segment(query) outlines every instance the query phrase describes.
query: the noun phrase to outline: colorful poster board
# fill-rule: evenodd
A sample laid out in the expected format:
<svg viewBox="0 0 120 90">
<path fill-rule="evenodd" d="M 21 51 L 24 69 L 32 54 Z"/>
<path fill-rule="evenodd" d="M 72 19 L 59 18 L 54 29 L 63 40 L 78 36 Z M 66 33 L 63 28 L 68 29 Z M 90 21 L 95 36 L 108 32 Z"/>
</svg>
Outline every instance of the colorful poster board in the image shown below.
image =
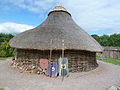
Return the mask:
<svg viewBox="0 0 120 90">
<path fill-rule="evenodd" d="M 59 58 L 58 62 L 59 66 L 58 64 L 59 68 L 58 69 L 59 75 L 60 76 L 68 76 L 69 75 L 68 64 L 68 59 L 66 58 Z M 64 60 L 63 61 L 63 59 L 64 59 Z"/>
</svg>

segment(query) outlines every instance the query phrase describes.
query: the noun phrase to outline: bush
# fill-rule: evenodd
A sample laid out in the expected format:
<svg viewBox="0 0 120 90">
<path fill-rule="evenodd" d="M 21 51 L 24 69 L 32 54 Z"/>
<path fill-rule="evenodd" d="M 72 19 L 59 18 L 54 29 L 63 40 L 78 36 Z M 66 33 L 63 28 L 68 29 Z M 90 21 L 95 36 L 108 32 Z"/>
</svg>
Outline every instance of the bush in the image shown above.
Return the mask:
<svg viewBox="0 0 120 90">
<path fill-rule="evenodd" d="M 8 43 L 9 42 L 5 41 L 1 44 L 0 51 L 0 56 L 3 57 L 7 57 L 14 56 L 14 48 L 11 48 Z"/>
</svg>

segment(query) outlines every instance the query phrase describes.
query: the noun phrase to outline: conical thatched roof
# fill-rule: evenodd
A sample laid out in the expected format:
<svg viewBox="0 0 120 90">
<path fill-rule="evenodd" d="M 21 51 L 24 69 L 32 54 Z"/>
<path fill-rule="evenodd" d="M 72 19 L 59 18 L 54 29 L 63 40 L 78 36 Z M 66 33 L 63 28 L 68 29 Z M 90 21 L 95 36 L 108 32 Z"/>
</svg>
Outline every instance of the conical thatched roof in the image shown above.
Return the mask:
<svg viewBox="0 0 120 90">
<path fill-rule="evenodd" d="M 30 30 L 28 30 L 15 36 L 14 38 L 10 40 L 10 43 L 9 43 L 11 47 L 25 49 L 30 49 L 45 50 L 49 50 L 50 48 L 51 40 L 53 40 L 53 49 L 61 49 L 62 41 L 63 39 L 65 43 L 65 49 L 83 50 L 95 52 L 100 52 L 102 51 L 102 47 L 89 35 L 81 28 L 75 23 L 71 17 L 71 15 L 66 9 L 61 6 L 56 6 L 50 13 L 49 11 L 48 17 L 42 24 Z"/>
</svg>

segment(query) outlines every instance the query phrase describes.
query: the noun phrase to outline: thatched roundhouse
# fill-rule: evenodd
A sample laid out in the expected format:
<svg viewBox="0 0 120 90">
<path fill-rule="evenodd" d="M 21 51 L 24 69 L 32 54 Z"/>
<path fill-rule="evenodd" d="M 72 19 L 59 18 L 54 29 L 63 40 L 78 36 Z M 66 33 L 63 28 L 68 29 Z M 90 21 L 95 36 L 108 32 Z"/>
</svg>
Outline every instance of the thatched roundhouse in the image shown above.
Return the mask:
<svg viewBox="0 0 120 90">
<path fill-rule="evenodd" d="M 45 58 L 49 59 L 51 43 L 51 40 L 54 40 L 53 41 L 52 50 L 53 48 L 52 58 L 53 60 L 57 60 L 61 55 L 62 40 L 64 40 L 65 50 L 65 57 L 69 58 L 68 59 L 68 63 L 69 71 L 71 72 L 75 72 L 88 71 L 96 68 L 98 65 L 96 61 L 96 52 L 102 52 L 102 47 L 89 35 L 73 21 L 73 20 L 70 13 L 63 7 L 61 6 L 57 6 L 51 11 L 50 11 L 47 18 L 43 23 L 36 27 L 30 30 L 28 30 L 17 35 L 9 41 L 10 46 L 16 48 L 17 53 L 16 56 L 16 61 L 19 63 L 30 65 L 34 65 L 37 67 L 39 67 L 39 62 L 40 58 Z"/>
</svg>

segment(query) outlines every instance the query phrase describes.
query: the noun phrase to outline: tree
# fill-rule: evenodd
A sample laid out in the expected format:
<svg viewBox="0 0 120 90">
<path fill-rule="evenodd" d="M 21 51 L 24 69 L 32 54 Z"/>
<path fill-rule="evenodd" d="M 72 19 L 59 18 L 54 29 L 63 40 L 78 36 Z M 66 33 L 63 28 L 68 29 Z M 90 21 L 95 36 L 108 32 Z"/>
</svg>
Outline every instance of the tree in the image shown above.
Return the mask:
<svg viewBox="0 0 120 90">
<path fill-rule="evenodd" d="M 10 47 L 7 41 L 6 41 L 2 43 L 0 49 L 0 56 L 4 57 L 13 56 L 14 56 L 14 52 L 13 54 L 14 50 L 14 49 Z"/>
<path fill-rule="evenodd" d="M 110 46 L 109 37 L 108 35 L 103 35 L 99 37 L 99 43 L 103 46 Z"/>
<path fill-rule="evenodd" d="M 114 35 L 110 35 L 109 42 L 110 40 L 110 45 L 113 46 L 119 46 L 120 48 L 120 34 L 112 34 Z"/>
<path fill-rule="evenodd" d="M 110 35 L 105 35 L 99 36 L 95 34 L 93 35 L 91 35 L 97 42 L 98 40 L 98 44 L 99 43 L 103 46 L 116 46 L 114 47 L 119 46 L 120 48 L 120 34 L 113 34 L 109 36 Z"/>
<path fill-rule="evenodd" d="M 94 34 L 92 35 L 91 35 L 95 40 L 99 42 L 100 41 L 100 37 L 98 35 Z"/>
<path fill-rule="evenodd" d="M 10 39 L 14 37 L 14 35 L 10 34 L 6 34 L 0 33 L 0 46 L 1 44 L 1 43 L 5 41 L 9 41 Z"/>
</svg>

